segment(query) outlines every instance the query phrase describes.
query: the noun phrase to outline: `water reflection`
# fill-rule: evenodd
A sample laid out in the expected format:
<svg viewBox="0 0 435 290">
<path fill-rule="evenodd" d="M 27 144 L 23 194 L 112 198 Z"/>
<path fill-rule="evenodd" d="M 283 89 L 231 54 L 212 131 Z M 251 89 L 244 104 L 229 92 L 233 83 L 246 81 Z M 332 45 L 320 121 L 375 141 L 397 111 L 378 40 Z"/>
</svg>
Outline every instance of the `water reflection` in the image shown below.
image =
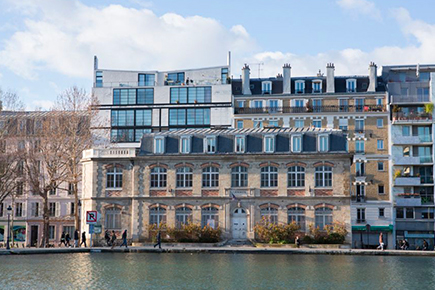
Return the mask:
<svg viewBox="0 0 435 290">
<path fill-rule="evenodd" d="M 427 257 L 348 256 L 307 255 L 227 254 L 160 254 L 85 253 L 81 254 L 16 256 L 0 256 L 0 270 L 2 281 L 0 288 L 31 289 L 85 289 L 89 288 L 102 289 L 114 288 L 121 289 L 325 289 L 413 289 L 417 287 L 424 289 L 433 289 L 435 282 L 435 259 Z"/>
</svg>

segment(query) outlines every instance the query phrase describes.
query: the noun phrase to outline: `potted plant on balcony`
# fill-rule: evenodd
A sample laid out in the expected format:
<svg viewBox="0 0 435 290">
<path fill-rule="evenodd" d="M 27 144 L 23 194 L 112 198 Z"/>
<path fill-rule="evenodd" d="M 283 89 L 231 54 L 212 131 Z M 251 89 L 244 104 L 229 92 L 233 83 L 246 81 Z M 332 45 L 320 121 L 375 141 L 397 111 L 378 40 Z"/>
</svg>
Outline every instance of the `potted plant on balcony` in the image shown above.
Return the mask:
<svg viewBox="0 0 435 290">
<path fill-rule="evenodd" d="M 434 107 L 433 103 L 428 103 L 424 105 L 425 109 L 425 113 L 426 113 L 428 120 L 429 118 L 432 114 Z"/>
<path fill-rule="evenodd" d="M 402 174 L 401 170 L 396 170 L 394 174 L 394 179 L 398 178 L 396 177 L 401 177 L 402 175 Z"/>
<path fill-rule="evenodd" d="M 306 103 L 306 111 L 308 112 L 312 112 L 313 110 L 313 109 L 312 105 L 311 100 L 308 100 Z"/>
</svg>

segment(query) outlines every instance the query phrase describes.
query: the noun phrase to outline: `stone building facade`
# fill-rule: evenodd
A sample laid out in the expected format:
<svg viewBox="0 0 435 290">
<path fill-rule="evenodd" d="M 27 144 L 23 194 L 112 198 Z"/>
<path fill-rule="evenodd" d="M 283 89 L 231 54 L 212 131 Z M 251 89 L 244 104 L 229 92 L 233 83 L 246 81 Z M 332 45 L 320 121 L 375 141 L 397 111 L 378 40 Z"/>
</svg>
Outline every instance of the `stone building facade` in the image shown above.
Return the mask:
<svg viewBox="0 0 435 290">
<path fill-rule="evenodd" d="M 346 242 L 351 243 L 350 204 L 350 170 L 352 155 L 347 152 L 347 138 L 340 130 L 317 129 L 211 129 L 170 131 L 143 135 L 140 149 L 126 148 L 93 149 L 84 152 L 82 163 L 84 172 L 82 205 L 83 211 L 96 210 L 102 215 L 99 221 L 104 230 L 120 231 L 127 229 L 133 242 L 147 241 L 149 225 L 163 223 L 175 227 L 187 222 L 221 228 L 225 238 L 240 239 L 254 238 L 254 227 L 264 216 L 277 223 L 299 222 L 302 231 L 307 231 L 310 224 L 323 228 L 327 224 L 337 221 L 345 224 L 349 232 Z"/>
</svg>

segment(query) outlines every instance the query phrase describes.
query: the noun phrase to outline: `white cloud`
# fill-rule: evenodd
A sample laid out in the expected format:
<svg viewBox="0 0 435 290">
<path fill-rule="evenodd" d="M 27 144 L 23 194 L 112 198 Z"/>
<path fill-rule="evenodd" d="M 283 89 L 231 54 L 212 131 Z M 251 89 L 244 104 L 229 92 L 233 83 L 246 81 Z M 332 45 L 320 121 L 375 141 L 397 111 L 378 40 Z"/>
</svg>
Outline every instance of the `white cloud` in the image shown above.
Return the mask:
<svg viewBox="0 0 435 290">
<path fill-rule="evenodd" d="M 29 104 L 26 108 L 26 110 L 49 110 L 53 107 L 54 103 L 55 102 L 44 100 L 35 100 L 31 102 L 33 106 L 29 106 Z"/>
<path fill-rule="evenodd" d="M 382 20 L 382 17 L 381 12 L 376 6 L 373 2 L 365 0 L 337 0 L 336 3 L 342 8 L 350 12 L 356 14 L 354 15 L 360 14 L 368 16 L 378 20 Z"/>
<path fill-rule="evenodd" d="M 98 55 L 101 66 L 114 69 L 171 69 L 197 67 L 225 64 L 227 51 L 232 50 L 237 55 L 249 51 L 255 44 L 244 28 L 239 24 L 228 30 L 216 20 L 199 16 L 185 17 L 172 13 L 165 14 L 160 17 L 154 14 L 151 10 L 127 8 L 119 5 L 112 5 L 99 9 L 84 5 L 78 1 L 58 0 L 39 0 L 39 10 L 35 14 L 33 4 L 29 3 L 26 11 L 32 11 L 36 16 L 28 17 L 25 22 L 25 29 L 17 32 L 5 42 L 5 47 L 0 53 L 0 65 L 6 66 L 16 74 L 29 79 L 36 79 L 41 71 L 48 70 L 75 77 L 92 77 L 92 55 Z"/>
</svg>

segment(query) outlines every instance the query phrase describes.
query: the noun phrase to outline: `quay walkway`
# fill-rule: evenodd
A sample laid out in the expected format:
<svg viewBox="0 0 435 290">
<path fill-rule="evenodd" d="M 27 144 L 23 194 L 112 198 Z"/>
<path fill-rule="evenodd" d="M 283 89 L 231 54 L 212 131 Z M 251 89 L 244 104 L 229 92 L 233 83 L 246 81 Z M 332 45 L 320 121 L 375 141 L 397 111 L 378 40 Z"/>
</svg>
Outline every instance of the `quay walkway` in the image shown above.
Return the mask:
<svg viewBox="0 0 435 290">
<path fill-rule="evenodd" d="M 222 246 L 218 247 L 206 246 L 173 246 L 162 244 L 162 250 L 148 246 L 137 246 L 125 248 L 116 247 L 112 249 L 109 247 L 75 248 L 16 248 L 8 250 L 0 249 L 0 255 L 18 255 L 41 254 L 84 253 L 193 253 L 203 253 L 218 254 L 222 253 L 231 254 L 311 254 L 334 255 L 371 255 L 394 256 L 424 256 L 435 257 L 435 251 L 385 250 L 343 249 L 310 248 L 300 247 L 302 248 L 268 247 L 240 246 Z"/>
</svg>

